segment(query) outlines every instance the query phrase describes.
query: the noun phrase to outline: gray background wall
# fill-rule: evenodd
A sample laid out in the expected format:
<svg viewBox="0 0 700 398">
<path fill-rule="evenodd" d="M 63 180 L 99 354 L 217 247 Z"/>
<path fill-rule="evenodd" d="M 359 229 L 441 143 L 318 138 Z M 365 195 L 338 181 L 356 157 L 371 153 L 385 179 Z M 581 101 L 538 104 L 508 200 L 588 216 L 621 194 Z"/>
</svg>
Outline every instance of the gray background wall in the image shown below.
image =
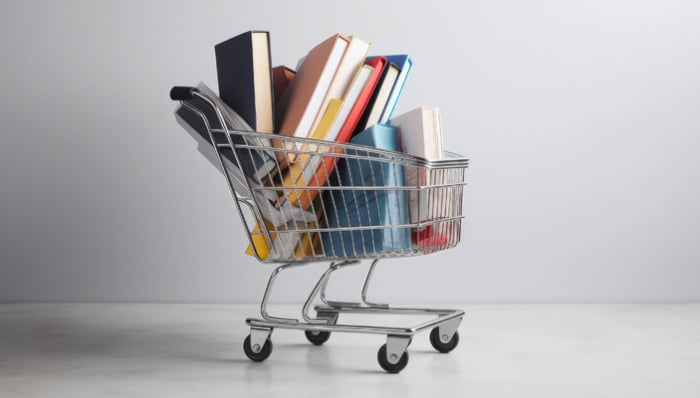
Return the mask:
<svg viewBox="0 0 700 398">
<path fill-rule="evenodd" d="M 420 105 L 439 105 L 443 114 L 447 146 L 472 158 L 466 207 L 468 217 L 461 247 L 433 256 L 389 262 L 376 276 L 375 297 L 402 302 L 483 302 L 700 301 L 700 186 L 700 73 L 700 3 L 691 0 L 495 1 L 440 2 L 374 1 L 254 1 L 1 1 L 0 10 L 0 301 L 258 301 L 270 268 L 244 255 L 243 234 L 221 176 L 196 152 L 194 142 L 175 123 L 167 93 L 172 84 L 216 83 L 213 44 L 250 28 L 272 31 L 273 63 L 291 65 L 313 45 L 335 32 L 353 33 L 373 42 L 373 53 L 407 52 L 415 66 L 397 111 L 402 112 Z M 276 301 L 298 300 L 320 266 L 312 266 L 281 281 Z M 348 271 L 348 283 L 334 283 L 341 296 L 349 296 L 360 272 Z"/>
</svg>

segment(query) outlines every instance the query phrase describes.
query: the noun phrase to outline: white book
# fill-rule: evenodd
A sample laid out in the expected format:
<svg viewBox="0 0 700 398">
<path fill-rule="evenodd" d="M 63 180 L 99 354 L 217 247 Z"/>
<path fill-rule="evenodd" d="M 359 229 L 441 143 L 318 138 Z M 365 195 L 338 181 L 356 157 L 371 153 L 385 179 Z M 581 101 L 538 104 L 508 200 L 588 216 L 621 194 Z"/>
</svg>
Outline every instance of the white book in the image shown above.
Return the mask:
<svg viewBox="0 0 700 398">
<path fill-rule="evenodd" d="M 351 36 L 349 44 L 347 46 L 331 83 L 320 107 L 313 124 L 309 132 L 313 133 L 321 120 L 324 112 L 332 98 L 341 98 L 345 99 L 348 91 L 351 87 L 353 80 L 362 66 L 371 45 L 355 36 Z"/>
<path fill-rule="evenodd" d="M 355 104 L 360 94 L 364 88 L 374 68 L 369 65 L 364 65 L 358 72 L 343 100 L 343 104 L 329 130 L 323 139 L 327 141 L 331 141 L 335 142 L 347 118 Z M 304 167 L 303 175 L 305 181 L 312 181 L 316 172 L 323 161 L 323 156 L 313 156 L 309 162 Z M 325 149 L 312 147 L 319 151 L 331 151 L 332 148 Z"/>
<path fill-rule="evenodd" d="M 326 94 L 332 83 L 333 79 L 347 47 L 348 43 L 340 37 L 335 42 L 319 79 L 300 120 L 293 134 L 293 136 L 306 138 L 310 132 L 312 132 L 315 125 L 315 119 L 320 110 L 325 110 L 323 106 Z M 300 69 L 304 67 L 304 63 L 309 59 L 308 55 L 301 64 Z M 296 77 L 299 78 L 299 71 Z"/>
<path fill-rule="evenodd" d="M 343 103 L 334 122 L 331 126 L 324 139 L 328 141 L 336 141 L 337 137 L 346 121 L 358 98 L 365 86 L 374 68 L 369 65 L 365 65 L 357 72 L 356 76 L 343 99 Z"/>
<path fill-rule="evenodd" d="M 438 160 L 443 159 L 444 155 L 441 120 L 438 108 L 434 107 L 420 107 L 391 119 L 390 124 L 396 126 L 399 130 L 401 148 L 403 152 L 429 160 Z M 448 212 L 450 198 L 445 198 L 440 189 L 432 189 L 430 193 L 425 189 L 418 191 L 410 191 L 409 196 L 410 219 L 412 223 L 432 220 Z M 407 186 L 426 186 L 437 181 L 431 181 L 431 176 L 424 168 L 412 166 L 405 166 L 405 182 Z"/>
<path fill-rule="evenodd" d="M 380 122 L 380 118 L 386 106 L 393 87 L 400 73 L 399 67 L 390 62 L 387 67 L 388 69 L 384 77 L 377 88 L 375 88 L 376 92 L 374 100 L 368 107 L 372 106 L 370 111 L 363 129 L 366 129 Z"/>
</svg>

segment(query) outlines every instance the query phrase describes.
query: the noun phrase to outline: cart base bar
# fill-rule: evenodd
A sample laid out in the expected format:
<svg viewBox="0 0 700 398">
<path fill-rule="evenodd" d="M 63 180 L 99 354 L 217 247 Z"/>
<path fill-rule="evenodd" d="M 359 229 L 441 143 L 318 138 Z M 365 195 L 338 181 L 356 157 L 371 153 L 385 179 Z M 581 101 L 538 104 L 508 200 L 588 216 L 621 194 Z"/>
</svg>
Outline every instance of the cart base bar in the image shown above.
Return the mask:
<svg viewBox="0 0 700 398">
<path fill-rule="evenodd" d="M 284 270 L 300 265 L 296 263 L 281 265 L 274 270 L 269 279 L 260 309 L 262 318 L 249 318 L 245 320 L 252 332 L 244 342 L 244 351 L 249 358 L 255 361 L 264 361 L 272 351 L 271 333 L 276 328 L 298 330 L 304 330 L 308 340 L 317 346 L 327 341 L 332 332 L 374 334 L 387 335 L 387 342 L 378 351 L 378 361 L 381 367 L 389 373 L 397 373 L 405 367 L 408 361 L 407 349 L 416 333 L 432 328 L 430 340 L 434 348 L 441 353 L 447 353 L 457 346 L 459 339 L 457 330 L 465 315 L 464 310 L 403 307 L 396 307 L 385 304 L 374 303 L 367 300 L 368 285 L 379 260 L 373 261 L 368 271 L 362 291 L 362 302 L 341 302 L 328 300 L 325 293 L 330 275 L 339 269 L 347 266 L 360 264 L 356 259 L 336 263 L 332 263 L 319 279 L 304 304 L 302 312 L 302 320 L 270 316 L 267 311 L 268 300 L 277 276 Z M 361 324 L 338 324 L 339 315 L 344 313 L 349 314 L 393 315 L 436 315 L 433 319 L 414 326 L 404 327 L 376 326 Z M 324 304 L 312 306 L 314 302 L 318 297 Z M 316 316 L 310 316 L 313 306 Z"/>
</svg>

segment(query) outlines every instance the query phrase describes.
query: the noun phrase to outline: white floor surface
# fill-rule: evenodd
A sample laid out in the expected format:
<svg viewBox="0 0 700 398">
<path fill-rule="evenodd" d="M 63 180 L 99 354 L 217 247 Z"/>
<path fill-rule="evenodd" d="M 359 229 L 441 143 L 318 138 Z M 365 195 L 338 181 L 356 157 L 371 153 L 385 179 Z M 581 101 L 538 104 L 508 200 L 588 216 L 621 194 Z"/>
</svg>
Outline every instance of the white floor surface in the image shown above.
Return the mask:
<svg viewBox="0 0 700 398">
<path fill-rule="evenodd" d="M 417 336 L 409 348 L 410 360 L 405 370 L 394 376 L 381 371 L 375 354 L 386 338 L 374 335 L 334 334 L 323 347 L 311 346 L 300 331 L 275 330 L 272 337 L 274 347 L 271 357 L 263 363 L 251 363 L 243 353 L 242 342 L 248 332 L 244 319 L 257 314 L 257 306 L 248 305 L 89 304 L 0 304 L 0 397 L 94 397 L 98 396 L 191 397 L 483 397 L 700 397 L 700 305 L 463 305 L 468 313 L 460 328 L 461 344 L 450 354 L 437 354 L 429 344 L 427 332 Z M 291 314 L 297 307 L 272 306 L 278 313 Z M 368 322 L 375 318 L 367 316 L 343 320 Z M 418 318 L 403 319 L 408 325 Z"/>
</svg>

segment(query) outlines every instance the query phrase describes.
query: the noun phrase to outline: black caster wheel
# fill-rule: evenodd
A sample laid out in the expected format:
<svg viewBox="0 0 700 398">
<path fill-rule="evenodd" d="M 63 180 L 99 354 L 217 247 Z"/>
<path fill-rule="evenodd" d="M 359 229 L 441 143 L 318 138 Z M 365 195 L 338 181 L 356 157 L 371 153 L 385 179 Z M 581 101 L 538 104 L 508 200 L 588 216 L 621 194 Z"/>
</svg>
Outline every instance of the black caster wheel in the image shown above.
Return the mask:
<svg viewBox="0 0 700 398">
<path fill-rule="evenodd" d="M 272 351 L 272 341 L 268 338 L 259 352 L 254 352 L 254 351 L 251 345 L 251 337 L 249 334 L 244 341 L 243 345 L 244 351 L 247 357 L 253 361 L 257 362 L 261 362 L 268 358 Z"/>
<path fill-rule="evenodd" d="M 378 352 L 377 357 L 379 363 L 382 368 L 389 373 L 398 373 L 405 368 L 408 362 L 409 357 L 408 352 L 404 351 L 401 357 L 397 363 L 393 364 L 388 361 L 386 343 L 380 347 Z"/>
<path fill-rule="evenodd" d="M 430 340 L 431 344 L 438 352 L 443 353 L 447 353 L 451 351 L 458 345 L 459 341 L 459 336 L 458 332 L 455 332 L 451 339 L 447 342 L 443 342 L 440 337 L 439 326 L 432 329 L 430 336 Z"/>
<path fill-rule="evenodd" d="M 330 337 L 330 332 L 322 331 L 314 331 L 306 330 L 305 335 L 309 342 L 313 343 L 315 345 L 319 346 L 325 343 Z"/>
</svg>

